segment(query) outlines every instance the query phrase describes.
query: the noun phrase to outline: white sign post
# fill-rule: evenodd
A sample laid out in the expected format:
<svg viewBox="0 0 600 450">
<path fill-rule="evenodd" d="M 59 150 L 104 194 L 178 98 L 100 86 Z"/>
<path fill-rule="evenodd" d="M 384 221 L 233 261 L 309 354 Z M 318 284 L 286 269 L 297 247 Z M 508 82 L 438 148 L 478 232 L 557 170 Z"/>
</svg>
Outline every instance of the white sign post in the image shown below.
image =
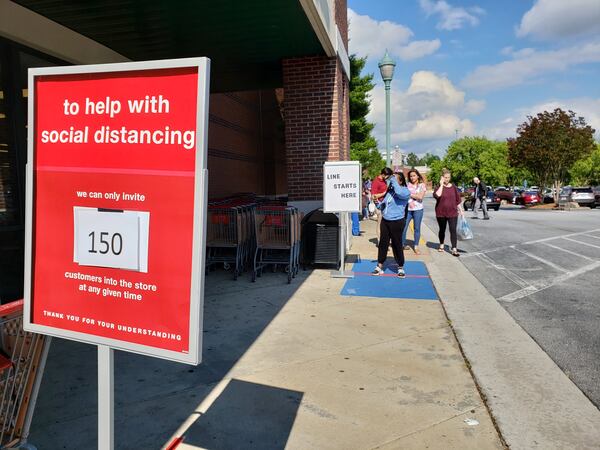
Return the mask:
<svg viewBox="0 0 600 450">
<path fill-rule="evenodd" d="M 332 272 L 332 277 L 337 278 L 353 278 L 354 274 L 350 271 L 345 271 L 346 241 L 348 213 L 357 212 L 361 212 L 362 194 L 361 178 L 362 170 L 360 162 L 356 161 L 341 161 L 337 162 L 324 162 L 324 173 L 323 190 L 324 204 L 323 211 L 328 212 L 337 213 L 339 217 L 339 230 L 340 240 L 339 244 L 340 258 L 340 267 L 339 272 Z"/>
</svg>

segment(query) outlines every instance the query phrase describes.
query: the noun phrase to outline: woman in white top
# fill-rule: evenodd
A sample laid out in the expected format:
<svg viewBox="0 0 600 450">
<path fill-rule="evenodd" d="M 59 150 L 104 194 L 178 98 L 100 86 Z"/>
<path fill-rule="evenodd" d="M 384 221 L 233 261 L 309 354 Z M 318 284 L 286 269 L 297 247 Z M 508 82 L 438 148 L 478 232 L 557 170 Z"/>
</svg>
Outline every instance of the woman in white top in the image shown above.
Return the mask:
<svg viewBox="0 0 600 450">
<path fill-rule="evenodd" d="M 406 242 L 406 234 L 411 220 L 413 221 L 414 227 L 414 232 L 413 249 L 416 254 L 421 254 L 421 253 L 418 247 L 420 240 L 420 229 L 423 216 L 423 199 L 426 193 L 426 187 L 420 174 L 415 168 L 408 171 L 408 181 L 407 186 L 411 194 L 410 197 L 407 209 L 406 221 L 403 233 L 403 242 Z M 405 245 L 404 249 L 409 250 L 411 246 Z"/>
</svg>

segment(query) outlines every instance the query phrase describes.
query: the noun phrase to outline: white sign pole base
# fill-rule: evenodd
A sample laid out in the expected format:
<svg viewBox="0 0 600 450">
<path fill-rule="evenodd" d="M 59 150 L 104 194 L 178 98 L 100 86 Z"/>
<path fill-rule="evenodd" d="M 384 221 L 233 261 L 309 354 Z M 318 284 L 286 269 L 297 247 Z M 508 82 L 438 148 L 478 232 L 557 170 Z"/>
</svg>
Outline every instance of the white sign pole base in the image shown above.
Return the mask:
<svg viewBox="0 0 600 450">
<path fill-rule="evenodd" d="M 345 234 L 347 229 L 346 224 L 347 213 L 343 212 L 339 212 L 340 240 L 340 267 L 339 271 L 331 271 L 331 278 L 348 278 L 346 279 L 354 278 L 354 273 L 351 271 L 345 271 L 346 245 L 345 238 Z"/>
<path fill-rule="evenodd" d="M 102 345 L 98 345 L 98 450 L 114 450 L 114 350 L 108 346 Z"/>
</svg>

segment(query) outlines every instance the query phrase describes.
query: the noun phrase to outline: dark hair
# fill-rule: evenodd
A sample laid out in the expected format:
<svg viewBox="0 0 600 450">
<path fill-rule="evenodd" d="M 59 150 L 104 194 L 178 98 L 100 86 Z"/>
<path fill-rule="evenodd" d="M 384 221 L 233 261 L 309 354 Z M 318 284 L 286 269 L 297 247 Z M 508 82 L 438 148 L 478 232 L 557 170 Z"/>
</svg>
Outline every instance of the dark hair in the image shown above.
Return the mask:
<svg viewBox="0 0 600 450">
<path fill-rule="evenodd" d="M 401 186 L 406 186 L 406 179 L 403 172 L 397 172 L 394 174 L 398 176 L 398 181 Z"/>
<path fill-rule="evenodd" d="M 414 169 L 409 170 L 407 174 L 407 177 L 410 182 L 410 177 L 411 173 L 415 173 L 417 175 L 419 184 L 420 183 L 424 183 L 423 178 L 419 172 L 418 170 L 413 168 Z"/>
<path fill-rule="evenodd" d="M 393 170 L 388 167 L 386 167 L 381 170 L 381 175 L 389 176 L 393 175 Z"/>
</svg>

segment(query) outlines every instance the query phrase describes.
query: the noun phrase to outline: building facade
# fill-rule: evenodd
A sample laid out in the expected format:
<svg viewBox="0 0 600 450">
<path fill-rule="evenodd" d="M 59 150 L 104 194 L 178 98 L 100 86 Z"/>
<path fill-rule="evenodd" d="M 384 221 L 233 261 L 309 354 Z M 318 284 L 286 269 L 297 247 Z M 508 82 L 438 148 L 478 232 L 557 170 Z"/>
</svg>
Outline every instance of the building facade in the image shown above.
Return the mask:
<svg viewBox="0 0 600 450">
<path fill-rule="evenodd" d="M 5 302 L 22 296 L 23 284 L 25 169 L 27 158 L 27 69 L 34 67 L 79 64 L 92 64 L 205 56 L 211 58 L 211 89 L 208 146 L 209 197 L 221 197 L 240 192 L 251 192 L 261 195 L 284 197 L 306 212 L 322 204 L 322 168 L 325 161 L 349 159 L 348 52 L 347 0 L 261 0 L 238 2 L 216 2 L 212 1 L 150 2 L 139 0 L 124 2 L 104 1 L 92 2 L 41 0 L 0 1 L 0 301 Z"/>
</svg>

